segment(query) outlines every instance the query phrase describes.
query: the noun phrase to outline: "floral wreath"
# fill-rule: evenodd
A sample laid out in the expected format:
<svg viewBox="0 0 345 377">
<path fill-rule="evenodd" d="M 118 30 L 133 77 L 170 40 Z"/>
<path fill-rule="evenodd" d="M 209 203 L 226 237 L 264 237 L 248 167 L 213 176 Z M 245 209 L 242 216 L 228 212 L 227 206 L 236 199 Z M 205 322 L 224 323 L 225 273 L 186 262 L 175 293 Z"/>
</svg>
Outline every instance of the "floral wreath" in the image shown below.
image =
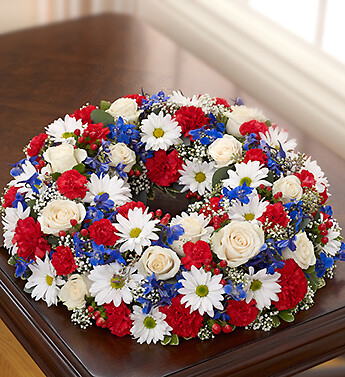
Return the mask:
<svg viewBox="0 0 345 377">
<path fill-rule="evenodd" d="M 71 313 L 71 321 L 84 329 L 93 324 L 108 329 L 116 336 L 130 335 L 140 343 L 157 343 L 176 345 L 181 338 L 209 339 L 222 332 L 229 333 L 236 327 L 268 331 L 283 321 L 291 322 L 298 311 L 311 308 L 316 290 L 326 285 L 324 277 L 333 278 L 336 260 L 345 260 L 345 245 L 341 242 L 340 229 L 327 202 L 329 197 L 327 180 L 318 164 L 305 154 L 295 152 L 296 142 L 288 139 L 288 133 L 271 122 L 257 109 L 247 108 L 239 97 L 230 105 L 226 100 L 205 95 L 186 97 L 179 90 L 168 96 L 161 92 L 156 95 L 128 95 L 113 102 L 102 101 L 99 107 L 87 105 L 45 127 L 45 132 L 35 136 L 24 150 L 26 158 L 11 166 L 12 179 L 5 190 L 2 203 L 5 246 L 11 255 L 9 263 L 15 266 L 15 276 L 26 280 L 25 289 L 36 300 L 43 300 L 50 306 L 62 302 Z M 169 201 L 174 201 L 174 195 L 186 196 L 188 203 L 182 212 L 173 216 L 160 209 L 150 211 L 150 200 L 161 190 Z"/>
</svg>

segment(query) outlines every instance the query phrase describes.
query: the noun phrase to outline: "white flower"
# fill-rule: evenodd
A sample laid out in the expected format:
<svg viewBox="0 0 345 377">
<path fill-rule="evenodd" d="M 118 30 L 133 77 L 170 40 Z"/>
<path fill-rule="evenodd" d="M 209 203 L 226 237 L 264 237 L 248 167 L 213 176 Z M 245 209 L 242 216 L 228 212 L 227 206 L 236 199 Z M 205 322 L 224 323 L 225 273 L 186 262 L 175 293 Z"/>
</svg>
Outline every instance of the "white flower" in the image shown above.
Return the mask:
<svg viewBox="0 0 345 377">
<path fill-rule="evenodd" d="M 319 166 L 316 161 L 312 161 L 310 157 L 305 161 L 303 168 L 313 174 L 315 181 L 316 179 L 316 183 L 315 187 L 318 192 L 321 193 L 329 186 L 327 178 L 324 175 L 324 173 Z"/>
<path fill-rule="evenodd" d="M 282 251 L 283 259 L 294 259 L 297 264 L 303 269 L 308 269 L 309 266 L 315 265 L 316 260 L 313 243 L 309 240 L 305 232 L 297 234 L 295 243 L 296 247 L 296 251 L 292 251 L 288 248 Z"/>
<path fill-rule="evenodd" d="M 228 119 L 226 126 L 226 132 L 237 137 L 243 137 L 239 131 L 240 126 L 244 123 L 252 120 L 256 120 L 262 122 L 266 122 L 267 118 L 262 112 L 257 109 L 253 108 L 249 108 L 243 105 L 232 105 L 231 108 L 232 112 L 224 112 L 224 114 Z"/>
<path fill-rule="evenodd" d="M 60 291 L 58 296 L 61 301 L 67 306 L 68 310 L 72 310 L 78 308 L 80 309 L 84 307 L 86 303 L 85 299 L 85 295 L 89 296 L 89 290 L 91 282 L 86 275 L 73 274 L 69 277 L 67 282 L 63 286 Z"/>
<path fill-rule="evenodd" d="M 180 267 L 180 260 L 175 252 L 170 249 L 157 246 L 151 246 L 146 249 L 139 260 L 137 265 L 139 273 L 146 276 L 151 275 L 154 273 L 157 279 L 162 280 L 166 280 L 171 278 L 175 276 L 178 271 Z"/>
<path fill-rule="evenodd" d="M 134 99 L 128 98 L 119 98 L 111 104 L 111 106 L 105 111 L 108 113 L 115 118 L 116 118 L 120 117 L 125 118 L 126 121 L 131 122 L 136 122 L 140 113 L 140 111 L 138 111 L 138 107 L 136 102 Z"/>
<path fill-rule="evenodd" d="M 88 203 L 92 203 L 96 195 L 101 195 L 106 192 L 109 196 L 109 199 L 115 203 L 115 207 L 121 206 L 131 200 L 131 194 L 130 189 L 128 183 L 124 181 L 120 178 L 116 176 L 112 177 L 112 178 L 107 174 L 102 177 L 98 177 L 97 175 L 93 173 L 90 178 L 90 180 L 87 185 L 88 190 L 85 197 L 83 201 Z"/>
<path fill-rule="evenodd" d="M 7 250 L 13 255 L 17 254 L 18 247 L 12 243 L 16 228 L 18 220 L 27 218 L 30 214 L 30 207 L 27 207 L 24 211 L 22 203 L 19 202 L 17 208 L 5 208 L 5 214 L 2 219 L 4 230 L 4 245 Z"/>
<path fill-rule="evenodd" d="M 340 235 L 340 231 L 338 230 L 333 226 L 332 228 L 328 229 L 328 233 L 326 237 L 328 238 L 328 241 L 322 248 L 323 251 L 333 256 L 335 256 L 337 252 L 339 252 L 341 246 L 341 242 L 338 239 Z"/>
<path fill-rule="evenodd" d="M 52 305 L 57 305 L 57 299 L 60 289 L 58 286 L 64 285 L 64 280 L 56 276 L 56 272 L 55 269 L 51 263 L 47 253 L 44 261 L 36 257 L 36 262 L 29 265 L 29 269 L 31 270 L 32 274 L 25 285 L 25 289 L 29 289 L 34 288 L 31 293 L 31 296 L 37 301 L 43 299 L 47 303 L 48 307 Z"/>
<path fill-rule="evenodd" d="M 44 159 L 51 165 L 52 172 L 57 172 L 62 173 L 73 168 L 76 164 L 77 165 L 86 159 L 88 153 L 84 149 L 74 148 L 74 146 L 70 144 L 62 144 L 57 146 L 48 148 L 43 155 Z"/>
<path fill-rule="evenodd" d="M 257 219 L 262 216 L 270 202 L 264 200 L 260 200 L 260 198 L 255 190 L 250 194 L 248 195 L 249 203 L 245 204 L 238 201 L 232 202 L 232 203 L 227 212 L 228 215 L 231 220 L 246 221 L 250 221 L 257 224 L 261 224 Z"/>
<path fill-rule="evenodd" d="M 195 95 L 194 94 L 192 98 L 186 97 L 179 91 L 173 91 L 168 100 L 168 102 L 175 104 L 179 106 L 191 106 L 200 107 L 200 102 L 198 98 L 199 97 Z"/>
<path fill-rule="evenodd" d="M 228 170 L 229 178 L 223 181 L 223 186 L 233 189 L 246 183 L 247 187 L 252 187 L 257 188 L 262 184 L 266 186 L 271 186 L 271 183 L 264 179 L 268 176 L 269 169 L 261 165 L 259 161 L 248 161 L 247 163 L 243 163 L 245 162 L 235 164 L 236 171 Z"/>
<path fill-rule="evenodd" d="M 75 139 L 72 134 L 78 129 L 82 132 L 85 127 L 83 124 L 81 119 L 77 120 L 73 117 L 72 117 L 67 114 L 64 119 L 60 118 L 52 123 L 46 127 L 46 134 L 51 137 L 52 141 L 56 143 L 68 143 L 75 146 Z"/>
<path fill-rule="evenodd" d="M 208 242 L 210 236 L 213 231 L 213 227 L 209 226 L 208 227 L 209 221 L 203 214 L 198 214 L 194 212 L 188 214 L 182 211 L 181 216 L 178 215 L 171 220 L 171 226 L 176 225 L 181 225 L 184 230 L 184 234 L 177 240 L 172 243 L 171 248 L 175 251 L 182 257 L 184 256 L 183 247 L 185 243 L 190 241 L 195 243 L 199 240 L 203 241 Z"/>
<path fill-rule="evenodd" d="M 36 175 L 39 180 L 41 178 L 40 177 L 36 170 L 35 166 L 28 160 L 25 160 L 25 163 L 21 164 L 22 173 L 16 176 L 9 182 L 9 186 L 14 186 L 19 187 L 19 188 L 18 192 L 23 194 L 26 193 L 30 196 L 33 192 L 33 191 L 30 185 L 26 183 L 29 179 Z"/>
<path fill-rule="evenodd" d="M 280 128 L 276 126 L 269 127 L 269 130 L 264 133 L 260 133 L 261 138 L 270 146 L 274 148 L 279 149 L 281 144 L 284 151 L 284 152 L 288 152 L 293 151 L 297 144 L 295 139 L 290 139 L 289 141 L 289 135 L 287 131 Z"/>
<path fill-rule="evenodd" d="M 165 115 L 162 110 L 158 115 L 151 113 L 147 119 L 142 120 L 141 131 L 141 141 L 146 143 L 145 150 L 160 150 L 158 149 L 167 150 L 171 146 L 179 143 L 181 134 L 181 128 L 176 121 L 172 120 L 170 113 Z"/>
<path fill-rule="evenodd" d="M 242 144 L 237 139 L 230 135 L 225 134 L 222 138 L 216 139 L 208 148 L 208 152 L 215 161 L 218 168 L 226 166 L 231 163 L 235 156 L 241 155 L 242 151 Z"/>
<path fill-rule="evenodd" d="M 179 183 L 185 187 L 180 191 L 183 192 L 189 190 L 193 192 L 197 192 L 201 195 L 204 195 L 206 191 L 211 191 L 212 187 L 212 178 L 215 171 L 215 164 L 213 163 L 201 162 L 195 159 L 192 161 L 186 160 L 182 167 L 183 169 L 178 172 L 182 175 L 179 179 Z"/>
<path fill-rule="evenodd" d="M 130 331 L 134 338 L 141 344 L 145 342 L 149 345 L 151 342 L 155 343 L 158 341 L 163 340 L 165 336 L 170 336 L 172 328 L 165 321 L 166 315 L 158 310 L 160 308 L 152 308 L 148 314 L 144 314 L 141 307 L 135 305 L 133 307 L 133 311 L 130 315 L 131 320 L 133 321 L 133 325 Z"/>
<path fill-rule="evenodd" d="M 134 268 L 130 266 L 124 267 L 117 262 L 114 262 L 109 264 L 95 266 L 88 277 L 92 282 L 90 289 L 90 293 L 95 299 L 97 305 L 104 305 L 102 304 L 113 302 L 114 306 L 118 307 L 122 301 L 127 304 L 131 303 L 133 298 L 131 290 L 137 288 L 139 282 L 143 277 L 140 275 L 134 273 Z"/>
<path fill-rule="evenodd" d="M 227 261 L 229 267 L 238 267 L 257 255 L 260 251 L 265 242 L 264 233 L 261 227 L 251 222 L 238 221 L 234 220 L 214 234 L 211 239 L 212 251 L 217 255 L 219 259 Z"/>
<path fill-rule="evenodd" d="M 272 189 L 272 194 L 274 195 L 277 193 L 281 191 L 282 195 L 281 199 L 283 203 L 286 203 L 292 200 L 300 200 L 302 197 L 303 191 L 300 180 L 296 176 L 292 175 L 287 175 L 289 176 L 279 178 L 278 180 L 274 182 Z"/>
<path fill-rule="evenodd" d="M 115 226 L 117 230 L 117 233 L 120 238 L 119 242 L 123 242 L 120 248 L 120 252 L 130 251 L 134 250 L 138 255 L 142 255 L 142 248 L 151 245 L 151 241 L 159 239 L 158 235 L 154 232 L 160 230 L 154 226 L 160 221 L 158 220 L 151 220 L 151 215 L 147 213 L 148 211 L 148 207 L 144 212 L 142 208 L 136 208 L 128 210 L 128 219 L 120 214 L 117 214 L 116 219 L 117 223 Z"/>
<path fill-rule="evenodd" d="M 223 306 L 221 302 L 223 299 L 224 290 L 223 286 L 220 282 L 222 278 L 222 274 L 212 276 L 210 272 L 205 272 L 203 268 L 198 269 L 192 264 L 191 270 L 182 272 L 184 279 L 178 280 L 184 286 L 177 291 L 181 294 L 184 295 L 181 300 L 181 304 L 186 303 L 185 307 L 190 307 L 190 312 L 198 310 L 201 315 L 207 313 L 210 317 L 214 317 L 214 308 L 221 310 L 223 310 Z"/>
<path fill-rule="evenodd" d="M 83 204 L 79 203 L 69 200 L 63 200 L 59 199 L 51 202 L 44 208 L 41 214 L 37 219 L 41 226 L 42 233 L 51 234 L 57 236 L 60 231 L 65 231 L 69 230 L 73 226 L 69 223 L 72 219 L 77 221 L 77 224 L 80 224 L 84 219 L 86 215 L 86 211 Z"/>
<path fill-rule="evenodd" d="M 244 277 L 246 280 L 246 284 L 244 289 L 247 294 L 246 301 L 248 304 L 252 299 L 256 299 L 256 307 L 261 311 L 264 307 L 269 308 L 271 304 L 271 301 L 278 301 L 279 299 L 277 295 L 281 290 L 281 286 L 277 282 L 280 277 L 280 273 L 275 272 L 273 275 L 267 273 L 266 269 L 259 270 L 258 272 L 254 274 L 254 269 L 251 265 L 249 268 L 249 274 L 245 274 Z"/>
<path fill-rule="evenodd" d="M 122 170 L 125 172 L 129 172 L 134 164 L 136 163 L 136 156 L 135 152 L 131 149 L 127 147 L 128 146 L 124 143 L 118 143 L 110 145 L 110 155 L 109 157 L 113 166 L 117 166 L 120 163 L 126 165 L 124 169 Z"/>
</svg>

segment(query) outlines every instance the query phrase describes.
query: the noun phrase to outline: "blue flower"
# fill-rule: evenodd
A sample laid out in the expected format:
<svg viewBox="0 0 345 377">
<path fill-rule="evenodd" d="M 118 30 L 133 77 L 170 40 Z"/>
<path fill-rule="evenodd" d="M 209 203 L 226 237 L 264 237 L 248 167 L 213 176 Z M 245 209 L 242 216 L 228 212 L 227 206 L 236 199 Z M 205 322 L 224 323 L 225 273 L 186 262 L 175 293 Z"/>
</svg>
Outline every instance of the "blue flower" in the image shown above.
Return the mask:
<svg viewBox="0 0 345 377">
<path fill-rule="evenodd" d="M 224 286 L 224 290 L 226 294 L 230 296 L 237 301 L 240 301 L 246 298 L 247 295 L 243 288 L 244 287 L 243 283 L 237 284 L 235 287 L 231 281 L 230 280 L 228 284 Z"/>
<path fill-rule="evenodd" d="M 231 201 L 237 199 L 242 203 L 247 204 L 250 202 L 248 195 L 249 196 L 253 190 L 253 188 L 247 186 L 246 182 L 244 182 L 242 186 L 239 186 L 231 190 L 230 191 L 227 187 L 223 188 L 223 195 L 229 199 L 231 203 Z"/>
<path fill-rule="evenodd" d="M 90 263 L 94 266 L 101 265 L 99 264 L 104 264 L 104 256 L 107 252 L 104 246 L 102 245 L 98 245 L 96 242 L 92 241 L 91 242 L 92 246 L 92 250 L 90 251 L 86 251 L 85 253 L 89 258 Z"/>
<path fill-rule="evenodd" d="M 249 134 L 245 135 L 245 139 L 243 147 L 244 147 L 244 149 L 248 151 L 251 148 L 256 148 L 258 143 L 257 139 L 257 135 L 254 133 Z"/>
<path fill-rule="evenodd" d="M 165 96 L 165 92 L 161 91 L 157 93 L 159 94 L 155 94 L 150 97 L 147 99 L 143 99 L 141 109 L 143 109 L 145 110 L 150 108 L 154 103 L 165 102 L 170 98 L 169 96 Z"/>
<path fill-rule="evenodd" d="M 136 155 L 140 156 L 140 159 L 144 162 L 146 162 L 147 159 L 153 157 L 154 154 L 152 150 L 146 150 L 145 145 L 146 147 L 146 143 L 141 142 L 137 142 L 137 143 L 133 145 L 133 148 L 136 154 Z"/>
<path fill-rule="evenodd" d="M 118 143 L 119 141 L 128 145 L 131 141 L 136 140 L 139 138 L 139 131 L 137 130 L 135 125 L 131 124 L 125 124 L 123 118 L 119 117 L 117 121 L 116 125 L 110 124 L 108 126 L 110 131 L 109 138 L 113 140 L 116 139 Z"/>
<path fill-rule="evenodd" d="M 17 192 L 15 196 L 15 200 L 13 201 L 12 206 L 13 208 L 17 208 L 19 203 L 21 203 L 24 211 L 28 206 L 25 200 L 24 199 L 23 195 L 21 193 Z"/>
<path fill-rule="evenodd" d="M 14 258 L 16 262 L 15 266 L 16 266 L 15 274 L 17 277 L 21 277 L 23 274 L 26 279 L 26 272 L 27 268 L 30 264 L 34 262 L 34 260 L 29 261 L 25 261 L 22 257 L 18 257 L 18 260 L 15 256 Z"/>
<path fill-rule="evenodd" d="M 99 221 L 99 220 L 104 218 L 102 211 L 101 211 L 95 207 L 89 207 L 86 212 L 85 220 Z"/>
<path fill-rule="evenodd" d="M 178 240 L 180 236 L 182 236 L 185 232 L 182 226 L 178 224 L 168 227 L 166 227 L 167 233 L 167 243 L 170 245 L 172 245 L 174 241 L 176 241 Z"/>
<path fill-rule="evenodd" d="M 114 201 L 113 201 L 109 199 L 109 195 L 108 193 L 104 193 L 100 195 L 96 195 L 94 199 L 94 203 L 96 204 L 96 208 L 102 210 L 109 211 L 113 208 L 115 204 Z"/>
<path fill-rule="evenodd" d="M 332 267 L 334 262 L 332 257 L 328 257 L 325 253 L 321 253 L 320 255 L 320 259 L 317 259 L 316 262 L 315 266 L 315 270 L 317 274 L 317 277 L 321 278 L 325 273 L 326 268 L 328 268 Z"/>
</svg>

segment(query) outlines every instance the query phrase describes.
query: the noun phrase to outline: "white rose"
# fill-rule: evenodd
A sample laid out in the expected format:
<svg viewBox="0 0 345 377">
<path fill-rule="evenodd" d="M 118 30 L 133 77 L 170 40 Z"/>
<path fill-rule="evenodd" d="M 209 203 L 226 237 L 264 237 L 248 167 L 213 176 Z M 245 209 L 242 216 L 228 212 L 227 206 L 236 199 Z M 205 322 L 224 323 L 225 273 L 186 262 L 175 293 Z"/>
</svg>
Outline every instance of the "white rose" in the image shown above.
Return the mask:
<svg viewBox="0 0 345 377">
<path fill-rule="evenodd" d="M 223 138 L 219 138 L 214 141 L 208 148 L 208 152 L 215 161 L 218 168 L 228 166 L 231 162 L 234 156 L 242 153 L 242 144 L 234 136 L 224 134 Z"/>
<path fill-rule="evenodd" d="M 222 260 L 226 260 L 228 262 L 228 266 L 235 267 L 242 265 L 255 256 L 260 252 L 261 248 L 264 244 L 264 232 L 258 225 L 249 222 L 233 221 L 214 234 L 211 240 L 213 252 Z"/>
<path fill-rule="evenodd" d="M 82 149 L 75 149 L 73 145 L 67 144 L 62 144 L 57 146 L 48 148 L 43 155 L 44 159 L 51 164 L 52 172 L 57 172 L 62 173 L 73 168 L 76 165 L 80 163 L 87 158 L 87 152 Z"/>
<path fill-rule="evenodd" d="M 111 104 L 110 108 L 105 111 L 107 112 L 115 118 L 122 117 L 131 122 L 135 122 L 137 120 L 140 113 L 138 110 L 137 104 L 135 100 L 130 98 L 119 98 Z"/>
<path fill-rule="evenodd" d="M 283 203 L 286 203 L 293 199 L 300 200 L 302 197 L 303 191 L 300 180 L 295 176 L 294 175 L 290 175 L 288 176 L 279 178 L 273 185 L 272 190 L 273 195 L 274 195 L 280 191 L 283 195 L 281 199 L 282 199 Z"/>
<path fill-rule="evenodd" d="M 154 273 L 157 278 L 161 280 L 166 280 L 175 276 L 178 271 L 180 267 L 180 260 L 176 253 L 170 249 L 157 246 L 152 246 L 147 248 L 141 257 L 138 262 L 138 270 L 139 274 L 146 276 Z"/>
<path fill-rule="evenodd" d="M 128 146 L 124 143 L 116 143 L 118 144 L 111 145 L 110 148 L 111 156 L 110 154 L 110 159 L 112 163 L 116 166 L 120 163 L 127 165 L 124 169 L 123 168 L 124 172 L 129 172 L 136 161 L 136 155 L 134 151 L 127 147 Z"/>
<path fill-rule="evenodd" d="M 74 274 L 69 277 L 69 279 L 61 289 L 59 293 L 59 297 L 63 304 L 67 306 L 68 310 L 72 310 L 76 308 L 83 308 L 86 302 L 85 299 L 85 295 L 89 296 L 89 289 L 91 285 L 91 281 L 84 275 Z"/>
<path fill-rule="evenodd" d="M 263 113 L 257 109 L 253 108 L 249 108 L 245 106 L 235 105 L 231 107 L 232 111 L 230 112 L 225 112 L 224 114 L 228 119 L 226 126 L 226 132 L 237 137 L 243 137 L 239 131 L 240 126 L 244 123 L 252 120 L 256 120 L 264 123 L 267 119 Z"/>
<path fill-rule="evenodd" d="M 316 260 L 313 243 L 309 240 L 305 232 L 297 234 L 296 241 L 295 240 L 296 250 L 292 251 L 288 248 L 282 251 L 282 255 L 285 260 L 290 258 L 294 259 L 297 264 L 303 269 L 307 269 L 310 266 L 315 265 Z"/>
<path fill-rule="evenodd" d="M 51 202 L 43 209 L 41 216 L 38 217 L 38 222 L 40 223 L 42 232 L 48 234 L 52 234 L 58 236 L 60 231 L 68 231 L 71 227 L 70 220 L 75 219 L 79 225 L 84 219 L 86 214 L 86 211 L 82 203 L 78 203 L 78 204 L 73 201 L 69 200 L 63 200 L 59 199 Z"/>
</svg>

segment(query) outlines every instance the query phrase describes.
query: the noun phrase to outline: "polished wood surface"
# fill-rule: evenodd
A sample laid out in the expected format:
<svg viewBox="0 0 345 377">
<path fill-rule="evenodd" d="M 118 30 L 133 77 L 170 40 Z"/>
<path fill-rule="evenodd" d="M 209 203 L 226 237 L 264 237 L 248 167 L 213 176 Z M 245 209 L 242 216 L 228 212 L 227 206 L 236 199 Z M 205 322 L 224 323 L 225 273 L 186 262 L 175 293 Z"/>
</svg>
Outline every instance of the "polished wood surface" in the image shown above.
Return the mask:
<svg viewBox="0 0 345 377">
<path fill-rule="evenodd" d="M 113 100 L 126 94 L 140 91 L 142 86 L 147 93 L 180 88 L 185 94 L 208 93 L 230 99 L 242 95 L 246 104 L 260 108 L 273 120 L 288 128 L 298 140 L 299 149 L 317 159 L 330 180 L 333 207 L 341 226 L 345 224 L 343 184 L 345 180 L 345 163 L 331 151 L 323 147 L 310 136 L 288 124 L 270 109 L 262 105 L 260 99 L 255 99 L 160 34 L 135 19 L 123 16 L 107 15 L 0 36 L 0 94 L 1 112 L 0 187 L 4 186 L 10 179 L 7 163 L 15 162 L 24 157 L 20 150 L 29 140 L 51 122 L 87 102 L 97 103 L 102 99 Z M 6 263 L 6 250 L 0 249 L 0 314 L 2 319 L 48 376 L 158 376 L 171 374 L 181 376 L 205 375 L 231 376 L 288 376 L 327 360 L 345 351 L 345 264 L 339 266 L 336 278 L 316 294 L 316 304 L 310 311 L 298 313 L 294 324 L 285 324 L 269 333 L 237 330 L 232 334 L 219 336 L 214 340 L 202 342 L 198 340 L 185 341 L 178 347 L 163 347 L 159 345 L 140 345 L 130 338 L 115 338 L 108 331 L 94 327 L 83 331 L 69 322 L 67 310 L 62 306 L 50 308 L 42 301 L 36 303 L 22 290 L 24 282 L 13 277 L 13 268 Z"/>
</svg>

